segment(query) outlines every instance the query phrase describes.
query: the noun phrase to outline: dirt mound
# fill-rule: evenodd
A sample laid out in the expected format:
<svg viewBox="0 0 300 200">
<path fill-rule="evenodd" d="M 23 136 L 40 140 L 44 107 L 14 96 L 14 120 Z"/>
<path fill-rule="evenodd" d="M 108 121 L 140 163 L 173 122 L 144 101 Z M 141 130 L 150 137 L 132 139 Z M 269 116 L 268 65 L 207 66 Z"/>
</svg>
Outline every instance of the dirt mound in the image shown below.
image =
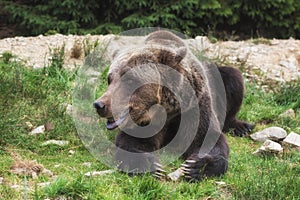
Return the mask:
<svg viewBox="0 0 300 200">
<path fill-rule="evenodd" d="M 219 41 L 215 43 L 211 43 L 207 37 L 198 36 L 196 38 L 187 40 L 188 45 L 192 48 L 199 50 L 207 57 L 218 62 L 236 66 L 243 67 L 247 73 L 262 76 L 269 79 L 280 81 L 286 81 L 300 78 L 300 40 L 288 39 L 290 40 L 282 40 L 272 39 L 274 40 L 259 39 L 243 41 Z M 83 62 L 84 54 L 74 56 L 74 48 L 79 45 L 83 49 L 88 47 L 85 45 L 92 45 L 96 43 L 105 44 L 110 40 L 107 53 L 109 58 L 115 50 L 133 45 L 140 44 L 144 37 L 130 37 L 110 35 L 97 35 L 93 36 L 89 35 L 84 36 L 55 34 L 51 36 L 21 37 L 7 38 L 0 40 L 0 54 L 6 51 L 8 51 L 16 55 L 29 66 L 36 68 L 40 68 L 46 66 L 51 58 L 51 50 L 58 48 L 64 47 L 65 55 L 65 67 L 72 68 L 76 65 L 81 65 Z"/>
</svg>

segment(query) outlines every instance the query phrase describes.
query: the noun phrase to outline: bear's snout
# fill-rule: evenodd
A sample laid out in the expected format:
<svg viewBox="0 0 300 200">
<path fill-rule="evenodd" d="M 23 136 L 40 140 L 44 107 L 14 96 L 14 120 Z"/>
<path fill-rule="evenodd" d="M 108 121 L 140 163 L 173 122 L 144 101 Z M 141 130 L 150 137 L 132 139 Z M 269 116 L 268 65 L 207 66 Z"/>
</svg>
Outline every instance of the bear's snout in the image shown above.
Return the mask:
<svg viewBox="0 0 300 200">
<path fill-rule="evenodd" d="M 108 100 L 104 100 L 107 98 L 104 98 L 100 97 L 100 98 L 96 100 L 93 104 L 93 105 L 100 117 L 111 117 L 109 116 L 110 114 L 110 108 L 109 110 L 110 104 Z"/>
</svg>

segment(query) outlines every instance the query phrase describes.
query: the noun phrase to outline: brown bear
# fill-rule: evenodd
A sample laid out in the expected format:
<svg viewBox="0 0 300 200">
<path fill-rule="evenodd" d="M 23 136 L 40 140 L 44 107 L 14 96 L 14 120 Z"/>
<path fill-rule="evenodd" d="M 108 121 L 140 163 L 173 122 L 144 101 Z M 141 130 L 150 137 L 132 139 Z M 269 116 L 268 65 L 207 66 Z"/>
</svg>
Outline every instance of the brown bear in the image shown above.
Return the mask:
<svg viewBox="0 0 300 200">
<path fill-rule="evenodd" d="M 151 171 L 156 177 L 164 177 L 164 172 L 158 158 L 154 152 L 169 146 L 173 149 L 179 148 L 185 161 L 182 165 L 184 176 L 187 180 L 197 181 L 204 177 L 221 175 L 225 173 L 228 167 L 229 148 L 225 137 L 222 132 L 232 130 L 235 135 L 242 136 L 253 129 L 253 125 L 236 119 L 236 115 L 241 107 L 244 91 L 242 75 L 239 70 L 231 67 L 217 67 L 221 81 L 227 96 L 218 96 L 219 86 L 212 87 L 208 80 L 212 77 L 210 73 L 214 65 L 207 62 L 199 62 L 188 49 L 183 40 L 171 32 L 162 30 L 154 32 L 148 35 L 143 46 L 136 48 L 130 48 L 116 53 L 108 73 L 108 87 L 105 93 L 93 103 L 99 116 L 107 119 L 106 127 L 110 130 L 118 127 L 122 129 L 116 137 L 116 144 L 118 148 L 115 159 L 119 169 L 131 173 L 137 172 L 141 173 Z M 218 112 L 213 103 L 213 99 L 224 104 L 224 114 Z M 180 75 L 169 76 L 175 72 Z M 143 127 L 153 127 L 147 129 Z"/>
</svg>

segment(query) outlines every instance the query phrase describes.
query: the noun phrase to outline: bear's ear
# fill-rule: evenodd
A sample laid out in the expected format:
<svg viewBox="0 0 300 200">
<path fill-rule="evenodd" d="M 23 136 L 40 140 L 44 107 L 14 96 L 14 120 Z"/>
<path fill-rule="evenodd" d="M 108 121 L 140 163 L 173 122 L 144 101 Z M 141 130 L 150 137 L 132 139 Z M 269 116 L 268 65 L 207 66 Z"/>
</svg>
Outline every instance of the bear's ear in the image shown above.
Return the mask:
<svg viewBox="0 0 300 200">
<path fill-rule="evenodd" d="M 187 53 L 187 48 L 185 47 L 181 47 L 176 50 L 177 51 L 173 51 L 165 49 L 164 49 L 160 51 L 160 57 L 159 55 L 158 59 L 160 62 L 161 63 L 167 65 L 171 67 L 175 67 L 176 69 L 177 64 L 179 64 L 186 55 Z"/>
<path fill-rule="evenodd" d="M 185 57 L 187 52 L 187 48 L 185 47 L 180 47 L 176 52 L 176 54 L 174 58 L 174 61 L 178 63 L 177 64 L 181 62 L 181 60 Z"/>
</svg>

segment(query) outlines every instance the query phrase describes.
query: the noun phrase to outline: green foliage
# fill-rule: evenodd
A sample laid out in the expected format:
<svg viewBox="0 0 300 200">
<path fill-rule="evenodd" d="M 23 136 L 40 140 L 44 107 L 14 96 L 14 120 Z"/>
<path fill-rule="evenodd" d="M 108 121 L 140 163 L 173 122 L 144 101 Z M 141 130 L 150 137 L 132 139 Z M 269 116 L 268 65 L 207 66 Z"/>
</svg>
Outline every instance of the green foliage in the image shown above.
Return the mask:
<svg viewBox="0 0 300 200">
<path fill-rule="evenodd" d="M 64 1 L 54 0 L 49 1 L 45 0 L 38 1 L 36 0 L 28 0 L 26 1 L 4 1 L 4 10 L 9 13 L 13 22 L 20 23 L 21 28 L 25 30 L 30 30 L 30 34 L 38 34 L 45 33 L 50 30 L 59 32 L 64 33 L 79 33 L 82 28 L 88 28 L 96 24 L 96 20 L 93 11 L 95 11 L 99 8 L 99 4 L 93 0 L 85 1 L 79 0 L 81 1 L 65 0 Z"/>
<path fill-rule="evenodd" d="M 93 42 L 92 42 L 88 39 L 87 39 L 83 41 L 84 53 L 85 56 L 91 55 L 90 54 L 97 46 L 99 46 L 99 41 L 98 39 Z"/>
<path fill-rule="evenodd" d="M 49 49 L 51 58 L 50 59 L 50 63 L 49 68 L 54 69 L 56 69 L 61 70 L 63 68 L 64 58 L 65 49 L 65 45 L 64 43 L 62 47 L 58 47 L 53 49 Z"/>
<path fill-rule="evenodd" d="M 43 190 L 45 196 L 54 198 L 58 196 L 64 196 L 73 199 L 84 199 L 85 193 L 87 193 L 91 190 L 93 189 L 94 191 L 94 186 L 85 181 L 83 176 L 78 176 L 73 180 L 69 180 L 65 178 L 59 178 L 52 183 L 51 186 L 45 187 Z"/>
<path fill-rule="evenodd" d="M 15 57 L 12 53 L 8 51 L 4 51 L 1 56 L 4 63 L 8 64 L 9 63 L 11 59 Z"/>
<path fill-rule="evenodd" d="M 25 1 L 2 1 L 3 12 L 7 13 L 10 17 L 11 22 L 18 24 L 23 31 L 22 33 L 34 34 L 53 33 L 58 32 L 66 34 L 71 33 L 81 34 L 88 33 L 96 34 L 117 33 L 123 30 L 141 27 L 163 27 L 183 32 L 191 36 L 207 34 L 212 31 L 219 36 L 223 31 L 227 31 L 227 35 L 234 34 L 244 35 L 247 37 L 270 37 L 287 38 L 292 36 L 300 39 L 300 1 L 296 0 L 259 0 L 247 1 L 225 0 L 172 0 L 168 1 L 146 0 L 135 0 L 125 1 L 121 0 L 111 1 L 102 1 L 91 0 L 85 1 L 61 0 L 40 1 L 34 0 L 29 0 Z"/>
</svg>

